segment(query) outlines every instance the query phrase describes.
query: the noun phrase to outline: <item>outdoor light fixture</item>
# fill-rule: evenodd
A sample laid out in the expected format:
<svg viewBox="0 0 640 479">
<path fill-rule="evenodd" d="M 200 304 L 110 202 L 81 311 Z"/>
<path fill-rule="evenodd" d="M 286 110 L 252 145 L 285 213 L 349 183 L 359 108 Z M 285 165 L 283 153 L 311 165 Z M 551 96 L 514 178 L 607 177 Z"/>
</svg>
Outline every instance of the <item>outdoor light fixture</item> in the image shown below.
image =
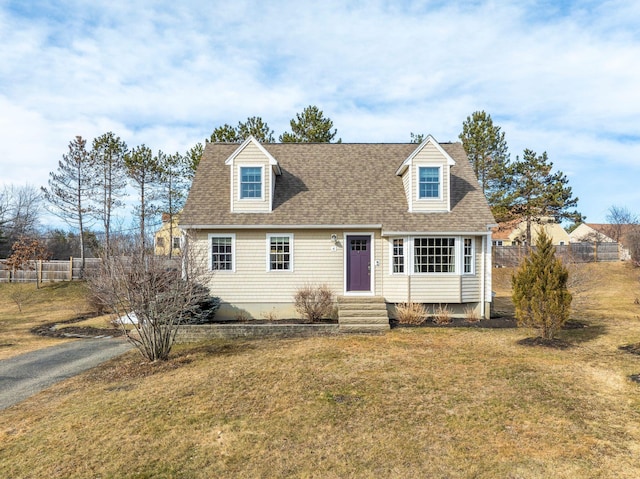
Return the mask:
<svg viewBox="0 0 640 479">
<path fill-rule="evenodd" d="M 338 242 L 337 241 L 337 236 L 336 234 L 332 234 L 331 237 L 331 241 L 334 243 Z"/>
</svg>

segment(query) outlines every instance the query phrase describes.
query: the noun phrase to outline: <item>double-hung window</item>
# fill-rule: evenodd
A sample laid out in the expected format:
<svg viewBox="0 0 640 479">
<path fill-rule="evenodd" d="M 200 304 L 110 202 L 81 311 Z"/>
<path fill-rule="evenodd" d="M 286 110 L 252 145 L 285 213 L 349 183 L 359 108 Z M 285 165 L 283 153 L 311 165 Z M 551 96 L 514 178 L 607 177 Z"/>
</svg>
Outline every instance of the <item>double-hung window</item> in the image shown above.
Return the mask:
<svg viewBox="0 0 640 479">
<path fill-rule="evenodd" d="M 392 273 L 405 273 L 404 245 L 404 238 L 397 238 L 392 240 Z"/>
<path fill-rule="evenodd" d="M 463 238 L 463 274 L 473 274 L 474 258 L 474 246 L 472 238 Z"/>
<path fill-rule="evenodd" d="M 455 238 L 443 237 L 432 237 L 420 238 L 414 238 L 414 273 L 455 273 L 455 259 L 456 255 Z"/>
<path fill-rule="evenodd" d="M 211 270 L 216 271 L 235 271 L 235 235 L 231 234 L 223 235 L 215 235 L 209 235 L 210 247 L 210 262 Z"/>
<path fill-rule="evenodd" d="M 434 198 L 436 199 L 440 197 L 440 167 L 419 167 L 418 172 L 419 177 L 418 180 L 418 187 L 419 199 L 430 199 Z"/>
<path fill-rule="evenodd" d="M 267 235 L 267 245 L 268 249 L 267 268 L 268 271 L 293 271 L 293 235 L 289 234 L 273 235 Z"/>
<path fill-rule="evenodd" d="M 240 199 L 258 199 L 262 198 L 262 175 L 262 167 L 246 166 L 248 167 L 240 167 Z"/>
</svg>

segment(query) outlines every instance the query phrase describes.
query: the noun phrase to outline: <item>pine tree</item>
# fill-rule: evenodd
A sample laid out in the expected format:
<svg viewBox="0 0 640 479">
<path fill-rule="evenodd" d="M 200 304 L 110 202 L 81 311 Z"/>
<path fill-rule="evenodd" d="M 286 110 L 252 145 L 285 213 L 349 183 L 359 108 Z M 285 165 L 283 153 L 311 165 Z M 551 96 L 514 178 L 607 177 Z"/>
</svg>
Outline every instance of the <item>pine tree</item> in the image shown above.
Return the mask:
<svg viewBox="0 0 640 479">
<path fill-rule="evenodd" d="M 337 133 L 337 129 L 331 130 L 333 126 L 333 121 L 328 118 L 324 118 L 323 111 L 316 106 L 309 106 L 300 114 L 296 114 L 296 119 L 289 120 L 292 132 L 285 132 L 279 138 L 280 142 L 287 143 L 329 143 L 333 140 Z M 337 143 L 341 143 L 341 139 L 337 139 Z"/>
<path fill-rule="evenodd" d="M 522 159 L 518 157 L 507 169 L 505 179 L 506 187 L 503 195 L 494 207 L 494 214 L 499 221 L 517 218 L 526 220 L 526 244 L 531 245 L 531 225 L 546 217 L 550 217 L 559 222 L 565 219 L 576 221 L 581 221 L 582 215 L 576 210 L 571 210 L 577 206 L 578 198 L 574 197 L 566 175 L 560 171 L 552 173 L 553 163 L 549 161 L 546 152 L 538 156 L 533 150 L 525 149 Z"/>
<path fill-rule="evenodd" d="M 123 201 L 126 185 L 126 177 L 124 159 L 127 152 L 127 144 L 112 132 L 108 132 L 94 139 L 91 155 L 93 174 L 95 178 L 97 192 L 94 211 L 95 217 L 102 222 L 104 230 L 106 256 L 110 254 L 111 241 L 112 219 L 114 210 L 123 206 Z"/>
<path fill-rule="evenodd" d="M 74 140 L 69 143 L 69 153 L 63 156 L 63 160 L 59 162 L 57 172 L 50 172 L 50 178 L 48 182 L 49 188 L 42 187 L 42 191 L 51 208 L 51 212 L 58 216 L 70 225 L 78 228 L 80 240 L 81 270 L 81 277 L 84 273 L 85 263 L 84 239 L 85 223 L 91 211 L 90 206 L 90 199 L 95 189 L 95 180 L 91 166 L 90 156 L 86 149 L 86 141 L 81 136 L 77 136 Z"/>
<path fill-rule="evenodd" d="M 553 339 L 556 334 L 569 319 L 572 296 L 567 288 L 568 271 L 555 255 L 555 249 L 551 240 L 543 230 L 538 237 L 535 248 L 530 253 L 512 277 L 512 297 L 516 310 L 516 318 L 520 326 L 535 328 L 539 330 L 542 338 L 547 339 Z"/>
<path fill-rule="evenodd" d="M 173 155 L 168 155 L 159 151 L 155 161 L 159 169 L 158 186 L 157 191 L 161 211 L 169 215 L 169 258 L 173 256 L 174 219 L 182 209 L 188 192 L 189 172 L 188 158 L 177 153 Z"/>
<path fill-rule="evenodd" d="M 463 122 L 463 130 L 459 137 L 461 141 L 484 193 L 492 209 L 501 195 L 504 185 L 505 169 L 509 162 L 509 157 L 505 134 L 500 127 L 495 125 L 490 115 L 483 111 L 476 111 Z"/>
<path fill-rule="evenodd" d="M 239 139 L 238 133 L 234 127 L 228 124 L 224 124 L 223 126 L 217 127 L 214 129 L 208 141 L 212 143 L 220 142 L 223 143 L 237 143 L 243 141 Z"/>
<path fill-rule="evenodd" d="M 154 203 L 157 197 L 157 193 L 156 188 L 160 178 L 160 169 L 157 162 L 157 158 L 153 156 L 151 149 L 144 145 L 136 147 L 125 156 L 125 168 L 128 176 L 132 181 L 139 194 L 139 203 L 136 209 L 138 213 L 139 221 L 139 228 L 141 251 L 145 252 L 146 240 L 146 230 L 149 217 L 156 213 L 156 209 Z"/>
<path fill-rule="evenodd" d="M 263 121 L 261 117 L 248 117 L 246 122 L 239 122 L 237 129 L 238 138 L 240 142 L 246 140 L 249 136 L 253 136 L 257 140 L 262 143 L 273 143 L 274 141 L 273 130 L 270 129 L 266 122 Z"/>
</svg>

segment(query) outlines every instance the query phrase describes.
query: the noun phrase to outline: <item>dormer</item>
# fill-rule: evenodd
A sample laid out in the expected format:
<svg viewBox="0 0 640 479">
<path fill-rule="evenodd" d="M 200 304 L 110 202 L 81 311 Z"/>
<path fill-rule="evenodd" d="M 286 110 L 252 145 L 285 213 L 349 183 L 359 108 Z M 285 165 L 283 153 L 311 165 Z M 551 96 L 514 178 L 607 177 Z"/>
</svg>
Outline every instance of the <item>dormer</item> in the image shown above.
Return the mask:
<svg viewBox="0 0 640 479">
<path fill-rule="evenodd" d="M 451 157 L 432 136 L 428 135 L 425 139 L 402 164 L 395 173 L 402 178 L 408 205 L 408 212 L 447 212 L 451 210 L 450 172 L 451 166 L 455 165 L 455 161 Z"/>
<path fill-rule="evenodd" d="M 275 177 L 282 174 L 277 160 L 251 135 L 245 140 L 225 162 L 230 168 L 230 197 L 231 212 L 238 213 L 267 213 L 272 212 L 275 187 Z"/>
</svg>

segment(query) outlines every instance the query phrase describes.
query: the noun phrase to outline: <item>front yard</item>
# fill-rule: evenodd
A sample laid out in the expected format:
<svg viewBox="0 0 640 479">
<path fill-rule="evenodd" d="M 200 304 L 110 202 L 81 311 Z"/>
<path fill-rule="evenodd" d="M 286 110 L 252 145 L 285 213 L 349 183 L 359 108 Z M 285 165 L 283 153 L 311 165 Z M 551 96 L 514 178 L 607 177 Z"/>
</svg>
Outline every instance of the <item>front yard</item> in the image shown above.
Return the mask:
<svg viewBox="0 0 640 479">
<path fill-rule="evenodd" d="M 285 340 L 221 340 L 177 347 L 169 363 L 146 365 L 135 352 L 60 384 L 0 414 L 0 477 L 308 477 L 337 478 L 349 477 L 640 478 L 640 385 L 628 377 L 640 371 L 640 357 L 618 347 L 640 341 L 640 306 L 633 302 L 639 293 L 638 272 L 619 263 L 590 265 L 582 310 L 574 317 L 588 327 L 561 331 L 562 338 L 573 345 L 565 350 L 520 346 L 517 342 L 533 333 L 517 329 L 445 328 L 397 328 L 382 336 L 351 335 Z M 508 310 L 508 270 L 496 274 L 497 303 Z"/>
</svg>

